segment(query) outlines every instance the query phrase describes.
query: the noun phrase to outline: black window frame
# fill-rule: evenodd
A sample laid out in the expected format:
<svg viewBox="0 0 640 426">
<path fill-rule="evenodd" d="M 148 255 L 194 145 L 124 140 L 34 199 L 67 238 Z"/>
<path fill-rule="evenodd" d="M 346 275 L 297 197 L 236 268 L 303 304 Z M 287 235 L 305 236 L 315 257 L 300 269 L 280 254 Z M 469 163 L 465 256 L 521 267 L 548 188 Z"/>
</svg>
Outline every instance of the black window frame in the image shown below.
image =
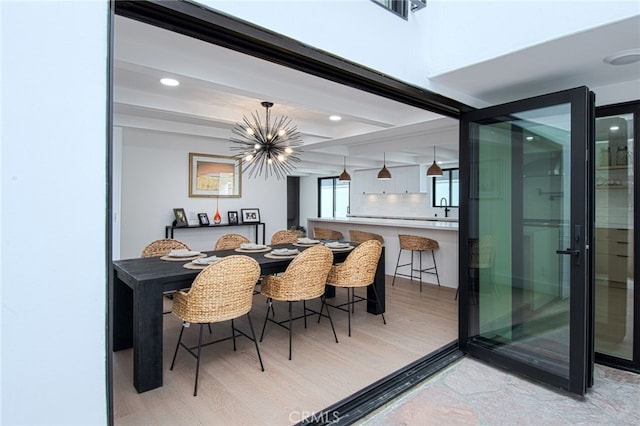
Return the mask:
<svg viewBox="0 0 640 426">
<path fill-rule="evenodd" d="M 408 0 L 370 0 L 374 3 L 384 8 L 392 13 L 397 16 L 405 20 L 408 20 L 408 13 L 409 11 Z"/>
<path fill-rule="evenodd" d="M 332 204 L 333 202 L 332 211 L 332 218 L 336 218 L 336 187 L 339 180 L 339 176 L 331 176 L 327 177 L 319 177 L 317 180 L 317 217 L 322 217 L 321 214 L 322 209 L 321 200 L 321 195 L 322 181 L 331 180 L 332 182 Z M 347 213 L 349 212 L 350 206 L 350 197 L 351 185 L 349 181 L 345 181 L 349 187 L 349 203 L 347 206 Z"/>
<path fill-rule="evenodd" d="M 449 187 L 447 200 L 451 204 L 453 189 L 453 172 L 458 170 L 458 181 L 460 178 L 460 171 L 459 167 L 453 168 L 443 169 L 443 177 L 448 175 Z M 444 206 L 440 204 L 440 200 L 436 200 L 436 182 L 437 178 L 433 178 L 431 186 L 432 191 L 432 206 L 435 207 L 442 208 L 446 207 L 451 208 L 459 208 L 460 202 L 459 196 L 455 205 L 450 205 Z M 459 194 L 459 187 L 458 192 Z"/>
</svg>

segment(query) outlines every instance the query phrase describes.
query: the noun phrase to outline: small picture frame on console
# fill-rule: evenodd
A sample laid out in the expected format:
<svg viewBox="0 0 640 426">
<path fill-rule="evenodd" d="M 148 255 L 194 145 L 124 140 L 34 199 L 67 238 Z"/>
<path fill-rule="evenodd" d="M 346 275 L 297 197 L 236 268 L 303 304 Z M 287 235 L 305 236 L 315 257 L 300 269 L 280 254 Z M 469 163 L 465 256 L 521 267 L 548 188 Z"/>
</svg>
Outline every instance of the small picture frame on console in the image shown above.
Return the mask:
<svg viewBox="0 0 640 426">
<path fill-rule="evenodd" d="M 253 209 L 241 209 L 242 218 L 242 222 L 245 223 L 256 223 L 260 222 L 260 216 L 259 209 L 255 208 L 251 208 Z"/>
<path fill-rule="evenodd" d="M 238 223 L 238 212 L 236 211 L 228 211 L 228 221 L 229 225 L 237 225 Z"/>
<path fill-rule="evenodd" d="M 209 219 L 207 213 L 198 213 L 198 217 L 199 223 L 201 226 L 206 226 L 210 225 Z"/>
<path fill-rule="evenodd" d="M 185 212 L 183 208 L 175 208 L 173 209 L 175 218 L 173 225 L 173 226 L 180 227 L 184 227 L 188 226 L 187 217 Z"/>
</svg>

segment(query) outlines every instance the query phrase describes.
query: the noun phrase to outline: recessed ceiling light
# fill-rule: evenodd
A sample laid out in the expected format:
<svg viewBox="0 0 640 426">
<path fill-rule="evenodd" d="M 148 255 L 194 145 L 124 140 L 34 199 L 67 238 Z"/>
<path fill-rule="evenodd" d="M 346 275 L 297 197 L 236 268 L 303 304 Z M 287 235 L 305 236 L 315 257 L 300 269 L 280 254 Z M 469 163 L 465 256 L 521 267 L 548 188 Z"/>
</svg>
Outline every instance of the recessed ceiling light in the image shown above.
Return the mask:
<svg viewBox="0 0 640 426">
<path fill-rule="evenodd" d="M 336 115 L 332 115 L 328 118 L 332 121 L 339 121 L 343 118 L 340 116 Z"/>
<path fill-rule="evenodd" d="M 615 125 L 613 126 L 611 126 L 610 129 L 612 131 L 617 131 L 619 130 L 619 126 Z"/>
<path fill-rule="evenodd" d="M 178 80 L 171 78 L 163 78 L 159 81 L 164 85 L 174 87 L 179 85 L 180 84 Z"/>
<path fill-rule="evenodd" d="M 613 65 L 625 65 L 634 63 L 640 61 L 640 49 L 629 49 L 620 51 L 608 56 L 603 59 L 604 62 Z"/>
</svg>

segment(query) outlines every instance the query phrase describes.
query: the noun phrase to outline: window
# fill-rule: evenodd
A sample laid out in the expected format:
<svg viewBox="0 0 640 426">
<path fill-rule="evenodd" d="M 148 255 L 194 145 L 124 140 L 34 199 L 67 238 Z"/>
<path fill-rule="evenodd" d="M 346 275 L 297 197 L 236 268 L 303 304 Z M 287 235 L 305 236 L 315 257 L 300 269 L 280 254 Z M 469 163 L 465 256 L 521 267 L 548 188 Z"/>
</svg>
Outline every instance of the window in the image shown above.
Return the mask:
<svg viewBox="0 0 640 426">
<path fill-rule="evenodd" d="M 407 19 L 408 15 L 408 0 L 371 0 L 374 2 L 385 8 L 404 19 Z"/>
<path fill-rule="evenodd" d="M 443 176 L 433 178 L 432 195 L 433 193 L 432 203 L 433 207 L 459 207 L 459 168 L 453 169 L 443 169 Z"/>
<path fill-rule="evenodd" d="M 339 181 L 337 177 L 332 177 L 328 178 L 318 178 L 318 217 L 346 217 L 349 209 L 350 181 Z"/>
</svg>

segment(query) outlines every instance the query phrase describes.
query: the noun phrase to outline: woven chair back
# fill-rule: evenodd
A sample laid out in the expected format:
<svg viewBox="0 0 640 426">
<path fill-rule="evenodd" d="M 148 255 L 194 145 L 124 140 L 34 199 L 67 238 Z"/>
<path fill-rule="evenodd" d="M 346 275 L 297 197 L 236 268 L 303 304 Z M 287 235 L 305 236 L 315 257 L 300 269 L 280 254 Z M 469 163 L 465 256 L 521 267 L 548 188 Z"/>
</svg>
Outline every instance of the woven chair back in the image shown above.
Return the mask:
<svg viewBox="0 0 640 426">
<path fill-rule="evenodd" d="M 240 234 L 230 233 L 222 236 L 217 240 L 213 250 L 229 250 L 233 249 L 240 248 L 242 243 L 250 243 L 250 240 L 246 237 Z"/>
<path fill-rule="evenodd" d="M 280 230 L 273 234 L 271 240 L 271 244 L 279 244 L 296 243 L 298 238 L 298 234 L 292 231 L 286 230 Z"/>
<path fill-rule="evenodd" d="M 350 237 L 350 241 L 358 243 L 362 243 L 369 240 L 374 240 L 378 241 L 384 245 L 384 240 L 381 235 L 369 232 L 356 230 L 349 230 Z"/>
<path fill-rule="evenodd" d="M 399 239 L 400 248 L 406 250 L 420 251 L 429 250 L 435 250 L 439 248 L 439 245 L 437 241 L 429 238 L 420 236 L 412 235 L 405 235 L 402 234 L 398 235 Z"/>
<path fill-rule="evenodd" d="M 327 278 L 327 283 L 339 287 L 360 287 L 367 286 L 374 282 L 376 272 L 382 249 L 382 244 L 376 240 L 367 240 L 354 248 L 342 264 L 332 267 Z"/>
<path fill-rule="evenodd" d="M 314 234 L 314 238 L 321 239 L 342 240 L 344 237 L 342 233 L 338 231 L 326 228 L 315 227 L 313 228 Z"/>
<path fill-rule="evenodd" d="M 151 257 L 156 257 L 165 256 L 173 250 L 182 249 L 190 250 L 188 245 L 178 240 L 172 239 L 159 239 L 161 240 L 156 240 L 147 245 L 143 250 L 140 256 L 144 258 Z"/>
<path fill-rule="evenodd" d="M 326 278 L 333 262 L 333 254 L 330 249 L 322 245 L 318 245 L 306 249 L 296 256 L 281 276 L 270 276 L 269 279 L 274 280 L 273 285 L 269 285 L 269 292 L 268 296 L 276 300 L 289 301 L 297 301 L 314 299 L 323 295 L 325 291 Z"/>
<path fill-rule="evenodd" d="M 257 261 L 247 256 L 233 255 L 222 258 L 200 272 L 195 279 L 192 286 L 187 293 L 179 292 L 174 299 L 172 312 L 183 321 L 195 323 L 210 323 L 223 321 L 239 317 L 249 312 L 252 306 L 253 298 L 253 291 L 260 274 L 260 267 Z"/>
</svg>

